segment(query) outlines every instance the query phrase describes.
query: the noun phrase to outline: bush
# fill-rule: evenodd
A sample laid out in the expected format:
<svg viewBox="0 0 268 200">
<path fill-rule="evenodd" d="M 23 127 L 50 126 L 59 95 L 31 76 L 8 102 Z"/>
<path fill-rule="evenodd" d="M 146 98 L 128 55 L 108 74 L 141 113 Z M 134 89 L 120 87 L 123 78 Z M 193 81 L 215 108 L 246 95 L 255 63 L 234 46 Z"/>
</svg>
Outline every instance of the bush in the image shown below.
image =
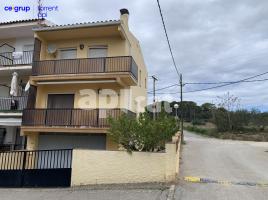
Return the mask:
<svg viewBox="0 0 268 200">
<path fill-rule="evenodd" d="M 204 120 L 198 119 L 196 119 L 192 121 L 192 125 L 205 125 L 206 124 Z"/>
<path fill-rule="evenodd" d="M 220 108 L 215 111 L 215 117 L 214 122 L 216 126 L 218 131 L 221 132 L 227 132 L 229 129 L 230 125 L 228 119 L 228 111 L 225 110 Z"/>
<path fill-rule="evenodd" d="M 118 143 L 124 147 L 128 151 L 160 151 L 164 149 L 166 142 L 171 140 L 172 136 L 179 130 L 178 124 L 174 118 L 169 116 L 164 113 L 159 114 L 156 120 L 153 120 L 149 113 L 143 113 L 137 118 L 131 118 L 123 114 L 118 120 L 111 118 L 109 119 L 110 127 L 108 133 L 114 141 Z"/>
<path fill-rule="evenodd" d="M 185 129 L 192 132 L 199 133 L 199 134 L 211 137 L 214 137 L 219 138 L 220 136 L 221 135 L 217 132 L 218 131 L 214 129 L 210 129 L 200 128 L 196 126 L 186 126 Z"/>
</svg>

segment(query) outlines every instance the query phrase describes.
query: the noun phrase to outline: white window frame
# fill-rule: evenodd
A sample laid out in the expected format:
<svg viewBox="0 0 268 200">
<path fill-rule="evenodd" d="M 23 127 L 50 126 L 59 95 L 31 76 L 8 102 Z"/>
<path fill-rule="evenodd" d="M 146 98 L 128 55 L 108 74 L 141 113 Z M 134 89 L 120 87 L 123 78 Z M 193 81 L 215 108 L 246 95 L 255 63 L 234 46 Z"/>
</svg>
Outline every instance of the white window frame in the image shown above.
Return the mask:
<svg viewBox="0 0 268 200">
<path fill-rule="evenodd" d="M 61 51 L 75 50 L 76 52 L 76 58 L 66 58 L 67 60 L 70 59 L 77 59 L 77 48 L 73 47 L 74 48 L 60 48 L 59 51 L 58 55 L 58 59 L 64 60 L 65 59 L 61 58 Z"/>
<path fill-rule="evenodd" d="M 108 57 L 108 45 L 95 45 L 91 46 L 88 46 L 88 50 L 87 55 L 88 58 L 93 58 L 95 57 L 90 57 L 90 49 L 106 49 L 107 53 L 105 57 Z"/>
</svg>

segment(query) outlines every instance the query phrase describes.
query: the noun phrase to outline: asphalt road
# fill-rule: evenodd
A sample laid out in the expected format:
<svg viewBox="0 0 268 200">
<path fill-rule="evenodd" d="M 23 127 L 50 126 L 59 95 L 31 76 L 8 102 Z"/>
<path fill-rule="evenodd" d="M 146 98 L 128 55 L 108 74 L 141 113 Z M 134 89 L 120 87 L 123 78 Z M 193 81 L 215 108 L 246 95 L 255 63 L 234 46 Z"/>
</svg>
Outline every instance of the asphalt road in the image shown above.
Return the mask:
<svg viewBox="0 0 268 200">
<path fill-rule="evenodd" d="M 268 200 L 268 187 L 226 184 L 206 183 L 194 183 L 183 181 L 182 179 L 187 176 L 206 178 L 216 180 L 237 182 L 264 183 L 268 183 L 268 143 L 246 142 L 241 141 L 221 140 L 203 137 L 186 131 L 185 135 L 186 145 L 183 145 L 182 156 L 181 173 L 180 178 L 181 180 L 179 184 L 176 188 L 175 199 L 190 200 L 239 200 Z"/>
</svg>

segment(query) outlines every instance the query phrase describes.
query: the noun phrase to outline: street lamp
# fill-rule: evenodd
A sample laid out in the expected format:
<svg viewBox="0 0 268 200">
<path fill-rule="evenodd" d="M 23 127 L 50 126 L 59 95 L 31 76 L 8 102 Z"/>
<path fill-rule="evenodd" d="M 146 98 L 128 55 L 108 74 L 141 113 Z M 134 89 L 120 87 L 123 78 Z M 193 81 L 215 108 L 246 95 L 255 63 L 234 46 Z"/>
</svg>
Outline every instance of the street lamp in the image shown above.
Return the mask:
<svg viewBox="0 0 268 200">
<path fill-rule="evenodd" d="M 175 112 L 175 118 L 178 119 L 178 111 L 179 105 L 178 104 L 174 104 Z"/>
</svg>

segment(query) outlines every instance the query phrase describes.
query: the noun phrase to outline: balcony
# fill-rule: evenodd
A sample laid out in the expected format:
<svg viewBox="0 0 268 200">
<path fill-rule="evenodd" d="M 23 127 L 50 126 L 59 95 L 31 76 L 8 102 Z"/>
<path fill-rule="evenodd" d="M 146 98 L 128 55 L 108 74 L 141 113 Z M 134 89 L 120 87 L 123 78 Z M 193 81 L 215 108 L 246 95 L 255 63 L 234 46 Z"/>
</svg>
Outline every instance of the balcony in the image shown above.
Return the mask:
<svg viewBox="0 0 268 200">
<path fill-rule="evenodd" d="M 108 118 L 111 117 L 116 119 L 124 113 L 131 117 L 135 117 L 137 115 L 129 110 L 123 109 L 87 109 L 89 110 L 81 109 L 26 109 L 23 111 L 22 126 L 34 126 L 57 127 L 76 127 L 101 128 L 105 128 L 109 127 Z"/>
<path fill-rule="evenodd" d="M 33 55 L 33 51 L 23 51 L 21 56 L 17 58 L 14 58 L 13 53 L 14 52 L 8 52 L 0 53 L 0 66 L 6 67 L 10 66 L 25 65 L 30 65 L 32 62 Z"/>
<path fill-rule="evenodd" d="M 68 76 L 69 79 L 77 79 L 82 80 L 81 76 L 84 74 L 86 79 L 97 79 L 102 78 L 111 79 L 111 78 L 115 79 L 121 76 L 123 81 L 129 84 L 136 84 L 138 79 L 138 68 L 134 60 L 131 56 L 125 56 L 121 57 L 112 57 L 92 58 L 72 59 L 56 60 L 52 60 L 34 61 L 33 65 L 32 74 L 33 75 L 32 79 L 37 81 L 48 80 L 48 79 L 48 75 L 53 77 L 54 75 L 54 80 L 58 80 L 57 81 L 65 75 L 72 75 L 74 74 L 78 76 Z M 43 79 L 37 77 L 39 76 L 43 76 Z M 49 79 L 49 80 L 53 80 L 53 79 Z"/>
<path fill-rule="evenodd" d="M 16 97 L 0 97 L 0 112 L 20 112 L 27 107 L 27 102 L 28 96 L 18 96 Z"/>
</svg>

